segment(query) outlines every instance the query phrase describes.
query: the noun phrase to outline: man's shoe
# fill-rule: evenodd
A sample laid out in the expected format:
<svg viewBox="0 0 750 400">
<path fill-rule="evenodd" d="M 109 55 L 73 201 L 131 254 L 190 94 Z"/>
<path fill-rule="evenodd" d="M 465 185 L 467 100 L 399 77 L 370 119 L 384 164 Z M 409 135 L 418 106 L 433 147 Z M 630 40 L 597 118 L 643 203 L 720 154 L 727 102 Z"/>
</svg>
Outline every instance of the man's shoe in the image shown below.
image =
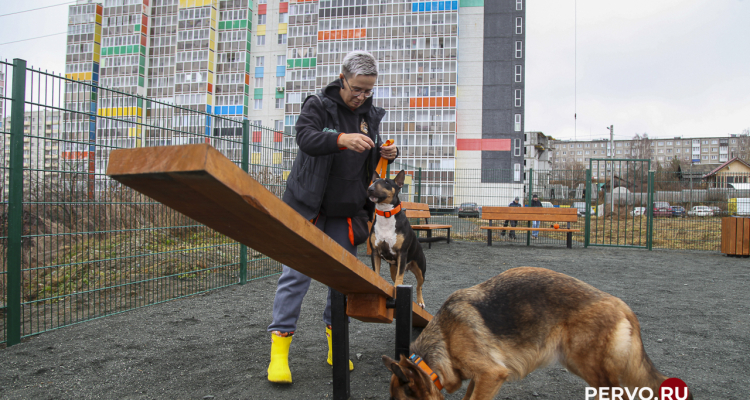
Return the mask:
<svg viewBox="0 0 750 400">
<path fill-rule="evenodd" d="M 267 371 L 268 373 L 268 379 L 270 382 L 281 383 L 292 383 L 292 378 L 288 362 L 288 358 L 290 346 L 293 336 L 291 335 L 285 337 L 279 336 L 276 331 L 271 334 L 272 339 L 271 360 Z"/>
<path fill-rule="evenodd" d="M 329 348 L 327 358 L 327 363 L 332 366 L 332 337 L 331 328 L 327 326 L 325 331 Z M 351 360 L 349 360 L 349 370 L 351 371 L 354 369 L 353 364 Z"/>
</svg>

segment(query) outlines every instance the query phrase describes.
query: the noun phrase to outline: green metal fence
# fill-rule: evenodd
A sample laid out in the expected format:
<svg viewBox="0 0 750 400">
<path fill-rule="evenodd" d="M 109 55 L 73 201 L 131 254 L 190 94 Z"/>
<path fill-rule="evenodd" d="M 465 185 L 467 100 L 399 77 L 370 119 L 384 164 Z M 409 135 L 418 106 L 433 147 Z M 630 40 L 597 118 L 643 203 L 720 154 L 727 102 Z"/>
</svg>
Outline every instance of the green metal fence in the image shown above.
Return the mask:
<svg viewBox="0 0 750 400">
<path fill-rule="evenodd" d="M 0 115 L 5 116 L 2 126 L 3 151 L 1 169 L 0 247 L 4 255 L 0 265 L 0 306 L 2 333 L 0 344 L 16 345 L 22 338 L 60 327 L 274 274 L 280 271 L 278 263 L 150 199 L 112 181 L 105 174 L 110 150 L 120 148 L 209 142 L 278 196 L 284 188 L 286 175 L 296 154 L 294 139 L 279 132 L 240 120 L 207 113 L 194 106 L 177 106 L 97 86 L 26 67 L 24 60 L 0 63 L 4 77 Z"/>
<path fill-rule="evenodd" d="M 110 150 L 118 148 L 209 142 L 279 197 L 298 149 L 293 137 L 241 120 L 210 114 L 196 106 L 177 106 L 69 79 L 47 72 L 27 68 L 24 61 L 0 62 L 0 131 L 3 147 L 0 157 L 0 263 L 0 344 L 12 345 L 33 334 L 278 273 L 278 263 L 108 179 L 105 173 Z M 489 170 L 485 169 L 425 170 L 396 161 L 388 167 L 392 177 L 402 168 L 408 175 L 400 200 L 428 203 L 433 216 L 430 222 L 453 225 L 452 237 L 460 240 L 485 241 L 481 213 L 460 213 L 461 205 L 506 206 L 517 196 L 527 206 L 535 193 L 546 207 L 577 207 L 580 217 L 572 226 L 582 231 L 573 235 L 573 247 L 604 243 L 652 248 L 718 251 L 720 247 L 720 215 L 750 216 L 750 188 L 748 172 L 712 179 L 686 180 L 682 174 L 641 167 L 640 174 L 612 173 L 608 176 L 601 167 L 577 170 Z M 541 231 L 535 245 L 565 246 L 565 234 Z M 531 245 L 530 232 L 518 233 L 512 244 Z"/>
</svg>

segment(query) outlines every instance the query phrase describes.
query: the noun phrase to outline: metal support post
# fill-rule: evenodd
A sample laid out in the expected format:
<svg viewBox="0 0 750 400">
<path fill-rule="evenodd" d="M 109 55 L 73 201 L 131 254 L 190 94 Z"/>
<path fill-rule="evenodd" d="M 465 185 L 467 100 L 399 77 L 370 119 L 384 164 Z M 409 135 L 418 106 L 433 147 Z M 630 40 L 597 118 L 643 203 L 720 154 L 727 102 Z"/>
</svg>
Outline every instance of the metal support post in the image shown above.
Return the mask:
<svg viewBox="0 0 750 400">
<path fill-rule="evenodd" d="M 11 346 L 20 343 L 22 326 L 21 293 L 21 260 L 23 227 L 23 156 L 25 95 L 26 71 L 26 61 L 21 59 L 14 59 L 13 64 L 11 118 L 11 126 L 9 172 L 8 240 L 7 259 L 7 345 Z"/>
<path fill-rule="evenodd" d="M 242 152 L 241 167 L 244 172 L 249 172 L 249 148 L 250 144 L 249 133 L 249 120 L 245 119 L 242 122 Z M 247 252 L 248 250 L 246 245 L 240 243 L 240 284 L 243 285 L 247 283 L 247 269 L 248 263 Z"/>
<path fill-rule="evenodd" d="M 348 318 L 346 314 L 346 296 L 339 292 L 332 289 L 331 310 L 332 337 L 333 385 L 333 400 L 348 400 L 350 396 L 349 346 Z"/>
<path fill-rule="evenodd" d="M 411 342 L 412 318 L 412 293 L 413 289 L 411 285 L 399 285 L 396 289 L 395 309 L 394 314 L 396 321 L 395 355 L 395 359 L 399 361 L 401 355 L 409 358 L 409 349 Z"/>
</svg>

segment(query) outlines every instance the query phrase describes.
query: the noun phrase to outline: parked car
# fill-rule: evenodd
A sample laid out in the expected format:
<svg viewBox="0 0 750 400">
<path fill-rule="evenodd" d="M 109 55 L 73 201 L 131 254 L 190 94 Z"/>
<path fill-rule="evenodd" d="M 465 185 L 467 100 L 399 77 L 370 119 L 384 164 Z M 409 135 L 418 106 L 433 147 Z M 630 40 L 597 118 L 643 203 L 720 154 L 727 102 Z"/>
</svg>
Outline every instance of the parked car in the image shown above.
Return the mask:
<svg viewBox="0 0 750 400">
<path fill-rule="evenodd" d="M 689 211 L 687 212 L 688 216 L 695 216 L 700 217 L 709 216 L 713 216 L 713 211 L 710 207 L 706 206 L 695 206 Z"/>
<path fill-rule="evenodd" d="M 669 203 L 665 202 L 658 201 L 654 202 L 653 215 L 655 217 L 672 217 L 672 209 Z"/>
<path fill-rule="evenodd" d="M 542 206 L 545 208 L 554 208 L 554 205 L 550 202 L 542 201 Z"/>
<path fill-rule="evenodd" d="M 579 215 L 577 216 L 585 216 L 586 212 L 586 203 L 584 202 L 574 202 L 572 206 L 572 207 L 577 209 L 578 210 L 577 214 Z"/>
<path fill-rule="evenodd" d="M 673 206 L 671 207 L 672 211 L 672 216 L 675 217 L 685 217 L 686 215 L 686 210 L 681 206 Z"/>
<path fill-rule="evenodd" d="M 713 212 L 713 216 L 720 216 L 723 214 L 725 214 L 719 207 L 715 206 L 708 206 L 712 211 Z"/>
<path fill-rule="evenodd" d="M 458 217 L 461 218 L 466 217 L 470 217 L 479 218 L 480 214 L 480 208 L 477 203 L 471 202 L 463 203 L 459 206 L 458 211 Z"/>
<path fill-rule="evenodd" d="M 646 215 L 646 207 L 634 207 L 630 214 L 634 217 L 642 216 Z"/>
</svg>

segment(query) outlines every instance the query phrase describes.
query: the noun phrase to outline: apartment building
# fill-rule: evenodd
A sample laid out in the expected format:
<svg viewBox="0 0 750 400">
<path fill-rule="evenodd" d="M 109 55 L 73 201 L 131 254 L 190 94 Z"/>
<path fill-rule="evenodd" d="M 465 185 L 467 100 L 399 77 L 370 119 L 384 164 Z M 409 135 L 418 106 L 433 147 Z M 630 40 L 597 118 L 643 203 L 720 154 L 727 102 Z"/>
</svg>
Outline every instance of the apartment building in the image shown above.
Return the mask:
<svg viewBox="0 0 750 400">
<path fill-rule="evenodd" d="M 533 169 L 536 171 L 548 170 L 552 169 L 551 156 L 553 151 L 552 144 L 554 140 L 545 135 L 541 132 L 526 132 L 524 135 L 524 170 Z"/>
<path fill-rule="evenodd" d="M 731 135 L 727 137 L 711 137 L 689 138 L 676 137 L 667 139 L 659 138 L 644 140 L 613 140 L 613 149 L 609 141 L 604 139 L 588 141 L 554 141 L 551 161 L 554 168 L 567 168 L 578 164 L 582 164 L 588 167 L 590 159 L 600 159 L 613 157 L 617 159 L 644 158 L 652 160 L 652 169 L 656 169 L 656 162 L 667 168 L 676 158 L 682 165 L 711 164 L 721 164 L 734 157 L 744 154 L 750 145 L 750 137 L 743 135 Z M 593 176 L 604 176 L 605 171 L 592 171 Z"/>
<path fill-rule="evenodd" d="M 59 150 L 59 141 L 55 140 L 60 132 L 60 114 L 58 110 L 47 109 L 40 111 L 27 111 L 24 116 L 23 168 L 35 171 L 30 174 L 25 174 L 25 180 L 35 175 L 41 175 L 56 174 L 60 167 Z M 4 164 L 0 168 L 0 173 L 2 185 L 2 197 L 6 198 L 9 185 L 9 178 L 8 171 L 10 159 L 9 133 L 11 128 L 11 116 L 3 118 L 3 131 L 8 133 L 3 150 L 0 156 Z"/>
<path fill-rule="evenodd" d="M 127 0 L 80 0 L 69 8 L 68 51 L 66 57 L 66 77 L 198 111 L 250 121 L 252 125 L 271 127 L 292 135 L 303 100 L 337 78 L 344 55 L 353 50 L 369 50 L 378 59 L 380 72 L 373 101 L 389 111 L 380 129 L 385 139 L 394 139 L 401 150 L 401 162 L 422 170 L 429 204 L 452 204 L 456 169 L 507 170 L 511 173 L 482 175 L 482 183 L 491 188 L 501 184 L 523 184 L 525 4 L 523 0 L 486 1 L 474 0 L 409 1 L 405 0 Z M 63 159 L 80 161 L 80 169 L 103 172 L 110 147 L 135 147 L 143 145 L 191 143 L 202 138 L 139 128 L 149 110 L 159 109 L 158 103 L 148 104 L 72 82 L 66 86 L 66 107 L 72 110 L 64 116 L 64 139 L 70 142 L 62 149 Z M 252 162 L 289 167 L 294 160 L 282 158 L 281 149 L 296 147 L 293 139 L 259 129 L 252 129 Z M 184 112 L 160 108 L 160 118 L 170 119 L 178 131 L 205 132 L 206 136 L 239 134 L 197 118 L 181 118 Z M 260 160 L 261 146 L 276 149 L 270 160 Z M 117 116 L 116 120 L 89 115 L 91 108 L 100 116 Z"/>
</svg>

